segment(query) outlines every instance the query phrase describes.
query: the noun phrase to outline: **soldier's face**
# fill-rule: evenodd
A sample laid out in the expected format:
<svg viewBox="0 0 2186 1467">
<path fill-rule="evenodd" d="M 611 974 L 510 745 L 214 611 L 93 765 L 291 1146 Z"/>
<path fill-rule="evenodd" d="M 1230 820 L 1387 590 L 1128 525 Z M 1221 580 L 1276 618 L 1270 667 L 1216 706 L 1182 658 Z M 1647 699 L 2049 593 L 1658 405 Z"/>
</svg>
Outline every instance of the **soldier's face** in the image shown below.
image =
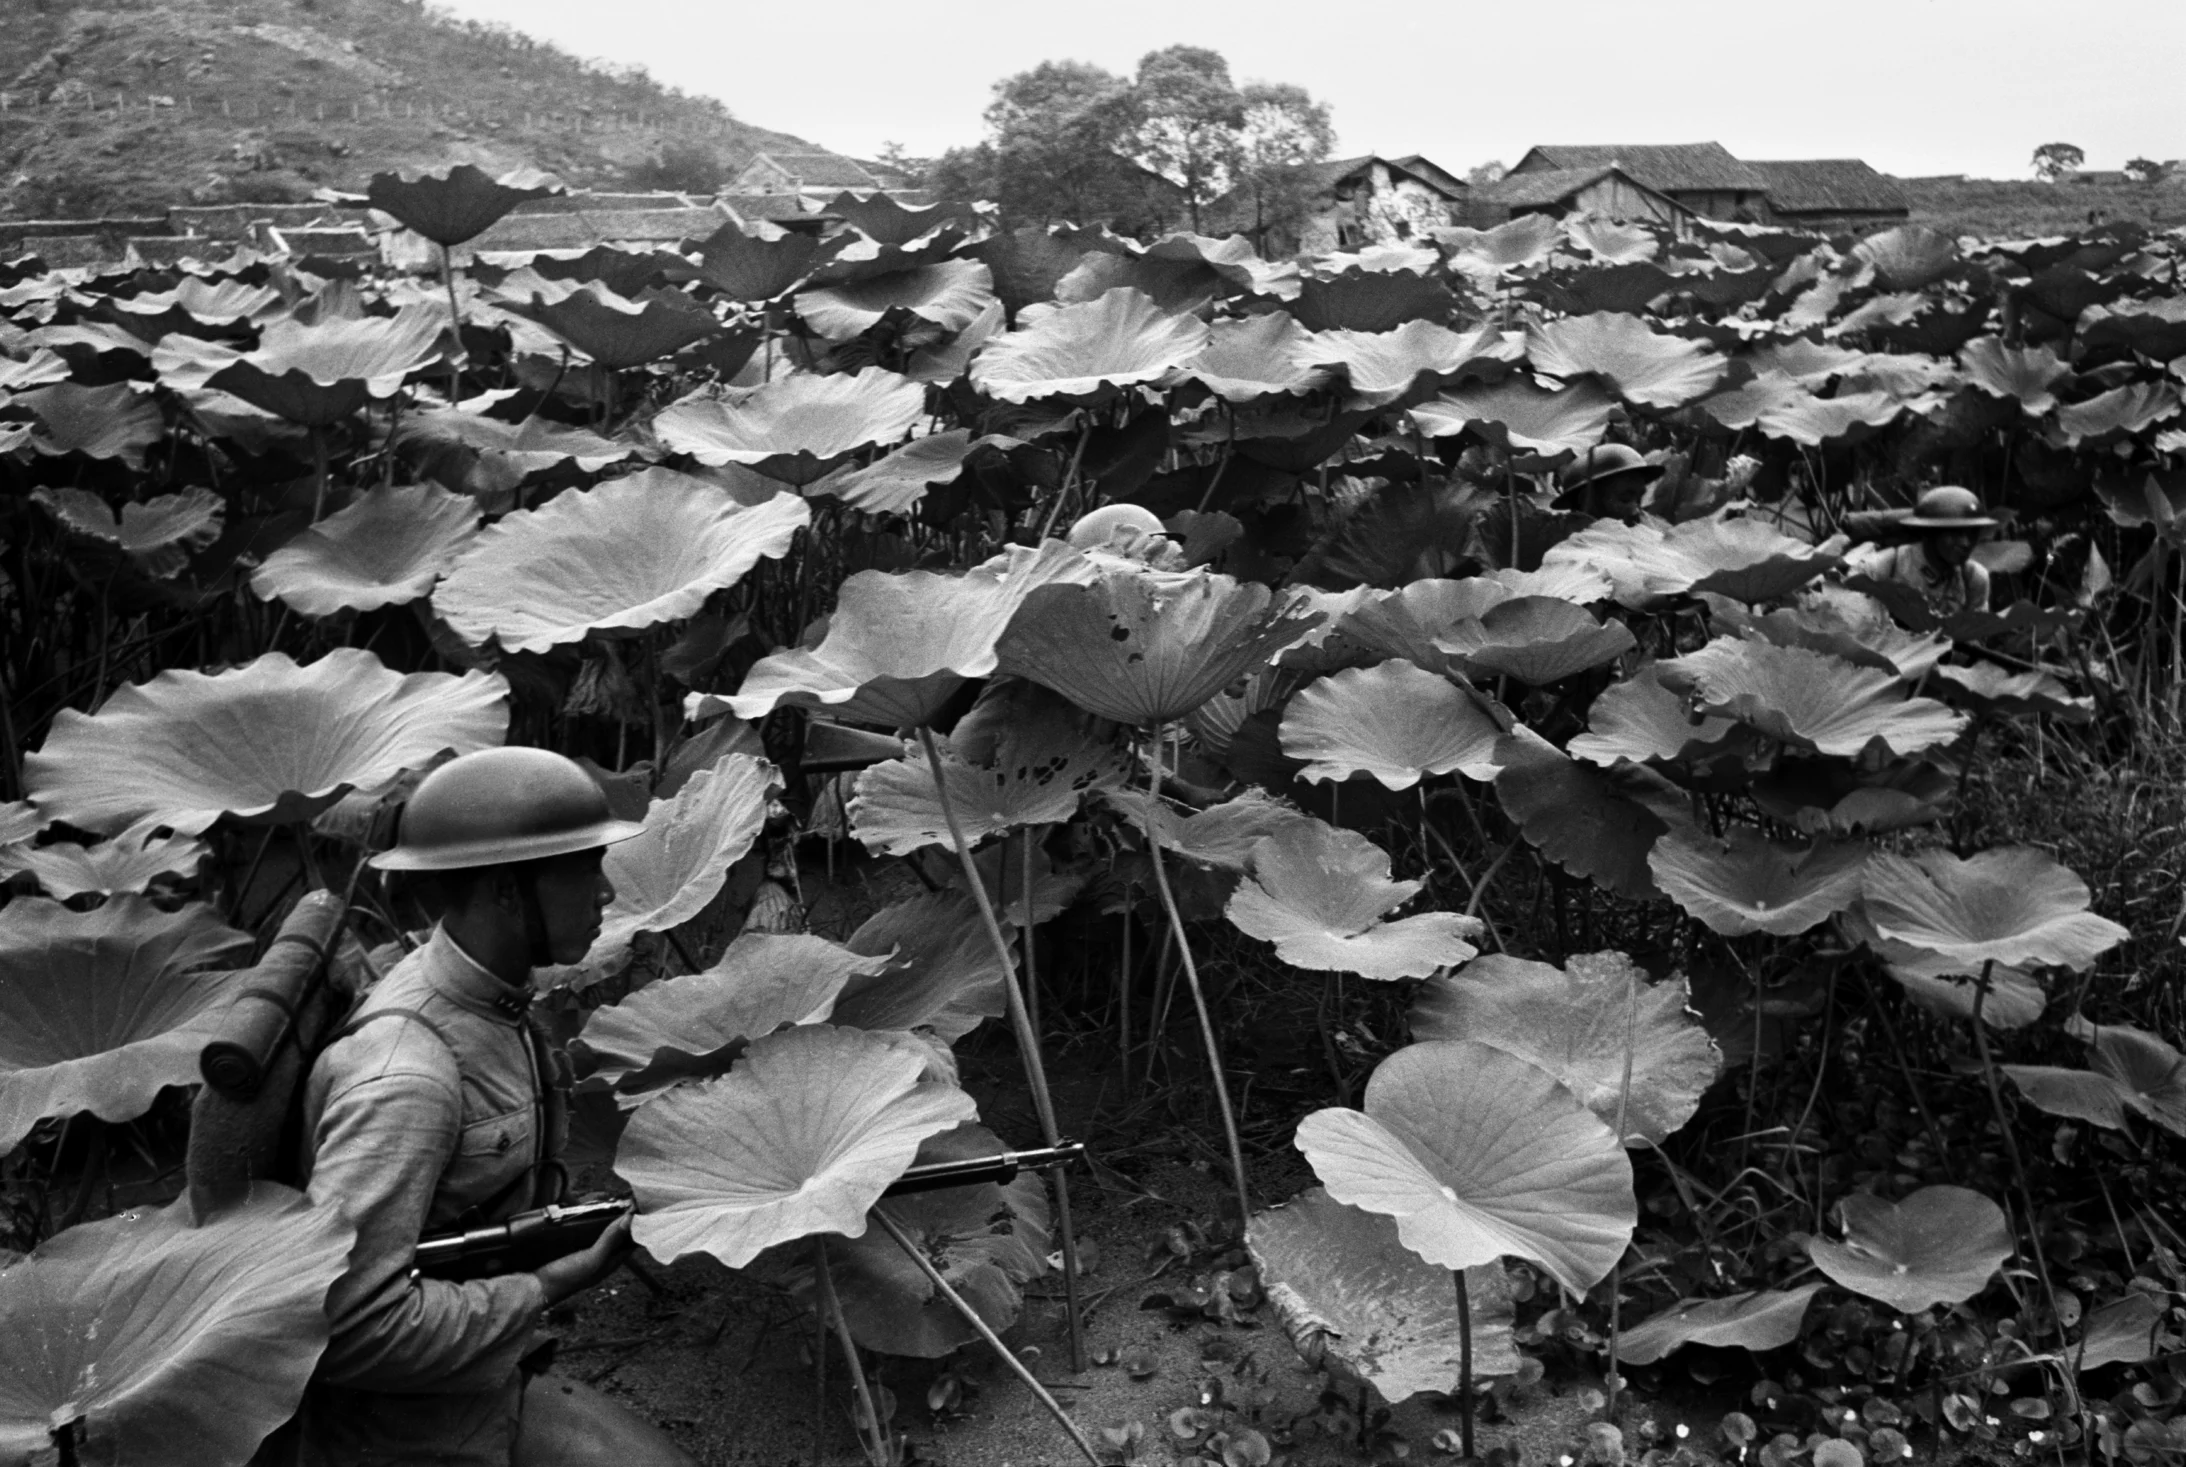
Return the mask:
<svg viewBox="0 0 2186 1467">
<path fill-rule="evenodd" d="M 1928 554 L 1940 564 L 1952 568 L 1964 565 L 1970 558 L 1978 538 L 1978 531 L 1940 531 L 1931 533 L 1928 540 Z"/>
<path fill-rule="evenodd" d="M 595 849 L 539 862 L 535 878 L 537 896 L 552 961 L 565 964 L 582 961 L 601 929 L 603 912 L 615 897 L 613 887 L 602 868 L 603 850 Z"/>
</svg>

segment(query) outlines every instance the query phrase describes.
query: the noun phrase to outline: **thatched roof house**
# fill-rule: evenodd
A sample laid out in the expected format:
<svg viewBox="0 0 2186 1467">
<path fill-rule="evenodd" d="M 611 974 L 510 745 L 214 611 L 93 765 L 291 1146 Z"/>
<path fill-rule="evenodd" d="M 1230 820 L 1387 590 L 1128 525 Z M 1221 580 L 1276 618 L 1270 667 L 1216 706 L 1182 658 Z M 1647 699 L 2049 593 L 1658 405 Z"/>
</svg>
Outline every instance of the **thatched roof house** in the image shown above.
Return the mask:
<svg viewBox="0 0 2186 1467">
<path fill-rule="evenodd" d="M 1609 219 L 1658 223 L 1680 228 L 1691 220 L 1693 212 L 1673 198 L 1638 181 L 1618 165 L 1512 172 L 1497 182 L 1473 188 L 1466 204 L 1466 222 L 1475 227 L 1491 227 L 1525 214 L 1544 213 L 1559 217 L 1569 214 L 1588 214 Z"/>
<path fill-rule="evenodd" d="M 1845 229 L 1902 222 L 1910 216 L 1909 198 L 1898 182 L 1857 159 L 1819 159 L 1815 160 L 1757 160 L 1750 165 L 1767 179 L 1769 212 L 1773 222 L 1817 229 Z"/>
<path fill-rule="evenodd" d="M 1529 149 L 1510 170 L 1510 175 L 1618 168 L 1629 180 L 1673 200 L 1692 213 L 1714 218 L 1759 220 L 1765 215 L 1767 180 L 1756 168 L 1737 159 L 1719 143 L 1713 141 L 1687 144 L 1541 145 Z"/>
</svg>

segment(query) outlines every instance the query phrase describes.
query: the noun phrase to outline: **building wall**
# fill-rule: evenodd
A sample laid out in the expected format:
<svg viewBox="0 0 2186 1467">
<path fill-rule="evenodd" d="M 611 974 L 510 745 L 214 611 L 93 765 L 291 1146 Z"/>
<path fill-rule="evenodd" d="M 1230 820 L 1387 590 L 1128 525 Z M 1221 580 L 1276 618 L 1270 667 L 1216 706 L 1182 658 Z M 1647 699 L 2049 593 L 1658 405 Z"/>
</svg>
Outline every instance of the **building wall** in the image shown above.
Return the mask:
<svg viewBox="0 0 2186 1467">
<path fill-rule="evenodd" d="M 1677 226 L 1689 216 L 1661 196 L 1635 187 L 1623 178 L 1612 175 L 1581 189 L 1571 201 L 1569 210 L 1559 209 L 1554 212 L 1584 212 L 1622 222 L 1641 221 Z"/>
<path fill-rule="evenodd" d="M 1742 212 L 1747 218 L 1756 221 L 1766 217 L 1765 194 L 1748 190 L 1676 190 L 1673 196 L 1681 204 L 1695 213 L 1708 218 L 1731 220 L 1739 218 Z"/>
</svg>

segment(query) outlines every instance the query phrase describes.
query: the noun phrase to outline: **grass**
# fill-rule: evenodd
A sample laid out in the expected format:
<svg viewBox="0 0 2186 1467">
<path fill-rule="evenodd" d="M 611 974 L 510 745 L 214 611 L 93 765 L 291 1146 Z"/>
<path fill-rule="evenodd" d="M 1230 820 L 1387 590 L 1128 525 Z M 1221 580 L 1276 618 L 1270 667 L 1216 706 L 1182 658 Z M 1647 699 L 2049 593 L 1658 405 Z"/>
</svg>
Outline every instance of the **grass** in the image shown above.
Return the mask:
<svg viewBox="0 0 2186 1467">
<path fill-rule="evenodd" d="M 2175 178 L 2156 184 L 2068 180 L 2052 183 L 2030 180 L 1966 179 L 1899 179 L 1912 202 L 1911 221 L 1954 235 L 1973 235 L 1988 238 L 2018 238 L 2074 233 L 2098 223 L 2134 222 L 2165 230 L 2186 223 L 2186 179 Z"/>
</svg>

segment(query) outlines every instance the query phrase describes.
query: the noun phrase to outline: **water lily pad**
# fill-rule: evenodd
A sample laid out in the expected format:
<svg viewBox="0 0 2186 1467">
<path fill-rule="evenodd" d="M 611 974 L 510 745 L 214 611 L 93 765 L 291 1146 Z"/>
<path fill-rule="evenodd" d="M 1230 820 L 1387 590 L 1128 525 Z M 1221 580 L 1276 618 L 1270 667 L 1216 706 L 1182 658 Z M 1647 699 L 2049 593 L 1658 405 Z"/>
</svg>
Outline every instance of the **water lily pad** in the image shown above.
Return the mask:
<svg viewBox="0 0 2186 1467">
<path fill-rule="evenodd" d="M 1919 1189 L 1896 1203 L 1864 1192 L 1848 1195 L 1837 1205 L 1845 1235 L 1842 1243 L 1817 1236 L 1808 1240 L 1808 1254 L 1825 1275 L 1844 1288 L 1911 1314 L 1937 1305 L 1956 1305 L 1980 1292 L 2015 1249 L 2003 1209 L 1982 1194 L 1958 1186 L 1938 1185 Z"/>
<path fill-rule="evenodd" d="M 1733 824 L 1719 838 L 1695 827 L 1674 828 L 1654 844 L 1648 860 L 1658 886 L 1687 912 L 1717 932 L 1732 936 L 1759 932 L 1785 937 L 1809 930 L 1860 899 L 1869 847 L 1863 842 L 1814 842 L 1803 848 L 1779 844 L 1751 826 Z"/>
<path fill-rule="evenodd" d="M 1931 699 L 1907 696 L 1897 677 L 1808 650 L 1720 637 L 1698 651 L 1658 665 L 1658 675 L 1667 687 L 1685 692 L 1699 710 L 1739 721 L 1770 737 L 1836 757 L 1856 758 L 1873 751 L 1898 758 L 1954 741 L 1963 731 L 1966 718 Z"/>
<path fill-rule="evenodd" d="M 119 547 L 148 575 L 163 579 L 177 574 L 188 563 L 189 553 L 218 537 L 225 514 L 225 501 L 208 489 L 196 488 L 124 504 L 118 517 L 102 497 L 85 489 L 54 487 L 35 490 L 31 496 L 72 532 Z"/>
<path fill-rule="evenodd" d="M 1493 750 L 1504 729 L 1486 710 L 1479 695 L 1399 658 L 1365 669 L 1348 669 L 1314 682 L 1290 701 L 1279 729 L 1284 754 L 1307 762 L 1299 777 L 1309 781 L 1344 780 L 1365 772 L 1392 790 L 1412 788 L 1424 776 L 1457 771 L 1474 780 L 1494 778 Z"/>
<path fill-rule="evenodd" d="M 1300 821 L 1259 842 L 1250 853 L 1248 877 L 1229 899 L 1224 913 L 1245 934 L 1273 942 L 1280 960 L 1304 969 L 1349 972 L 1380 980 L 1422 977 L 1441 967 L 1469 960 L 1478 951 L 1469 940 L 1484 930 L 1478 919 L 1451 912 L 1432 912 L 1392 920 L 1389 915 L 1423 889 L 1420 881 L 1391 881 L 1389 855 L 1363 836 L 1316 821 Z"/>
<path fill-rule="evenodd" d="M 249 1458 L 264 1436 L 293 1414 L 328 1339 L 326 1293 L 346 1267 L 355 1232 L 336 1210 L 313 1206 L 294 1191 L 261 1182 L 244 1201 L 203 1222 L 193 1218 L 187 1198 L 161 1210 L 140 1209 L 64 1230 L 0 1274 L 0 1457 L 12 1462 L 56 1461 L 53 1431 L 80 1429 L 72 1460 L 86 1463 L 157 1462 L 173 1467 L 230 1467 Z"/>
<path fill-rule="evenodd" d="M 818 480 L 860 449 L 896 443 L 909 435 L 925 413 L 925 388 L 912 380 L 879 367 L 869 367 L 853 375 L 798 373 L 753 389 L 736 400 L 694 396 L 671 405 L 654 419 L 653 429 L 663 445 L 707 465 L 745 464 L 770 477 L 800 486 Z"/>
<path fill-rule="evenodd" d="M 1935 954 L 1968 971 L 1978 971 L 1984 963 L 2083 968 L 2130 935 L 2127 929 L 2088 910 L 2091 894 L 2082 879 L 2040 849 L 2006 846 L 1962 860 L 1945 851 L 1931 850 L 1909 857 L 1879 852 L 1869 862 L 1862 911 L 1881 936 Z"/>
<path fill-rule="evenodd" d="M 1395 1218 L 1403 1245 L 1441 1269 L 1472 1268 L 1510 1254 L 1537 1263 L 1566 1288 L 1582 1292 L 1606 1275 L 1626 1249 L 1636 1221 L 1630 1162 L 1609 1129 L 1544 1070 L 1488 1045 L 1460 1040 L 1413 1044 L 1383 1060 L 1368 1083 L 1364 1112 L 1335 1108 L 1315 1111 L 1300 1123 L 1295 1141 L 1335 1200 Z"/>
<path fill-rule="evenodd" d="M 1333 1370 L 1372 1386 L 1386 1401 L 1399 1402 L 1421 1393 L 1454 1394 L 1459 1378 L 1461 1350 L 1454 1277 L 1404 1246 L 1393 1218 L 1336 1201 L 1318 1186 L 1283 1205 L 1253 1215 L 1246 1241 L 1275 1312 L 1308 1366 Z M 1474 1380 L 1513 1375 L 1521 1368 L 1513 1337 L 1514 1298 L 1507 1274 L 1498 1260 L 1466 1269 Z"/>
<path fill-rule="evenodd" d="M 1091 402 L 1115 395 L 1122 388 L 1142 383 L 1162 385 L 1198 354 L 1209 338 L 1208 326 L 1193 316 L 1166 312 L 1146 293 L 1121 285 L 1094 300 L 1056 307 L 1029 327 L 992 338 L 971 365 L 970 382 L 977 391 L 1006 402 Z"/>
<path fill-rule="evenodd" d="M 731 754 L 693 776 L 672 796 L 651 801 L 638 836 L 608 847 L 602 868 L 616 891 L 584 966 L 601 973 L 619 966 L 636 934 L 669 930 L 695 917 L 722 888 L 730 866 L 748 850 L 764 824 L 767 802 L 779 778 L 772 764 L 748 754 Z"/>
<path fill-rule="evenodd" d="M 1717 1299 L 1683 1300 L 1635 1325 L 1627 1324 L 1621 1333 L 1619 1360 L 1634 1365 L 1650 1365 L 1687 1344 L 1744 1349 L 1758 1353 L 1780 1348 L 1797 1340 L 1810 1301 L 1824 1285 L 1818 1282 L 1787 1290 L 1752 1291 Z"/>
<path fill-rule="evenodd" d="M 1654 984 L 1621 952 L 1573 955 L 1563 969 L 1502 954 L 1480 956 L 1452 975 L 1432 979 L 1421 988 L 1410 1015 L 1412 1034 L 1419 1040 L 1467 1039 L 1490 1045 L 1545 1069 L 1613 1130 L 1622 1106 L 1625 1145 L 1658 1145 L 1688 1121 L 1719 1071 L 1720 1057 L 1705 1030 L 1688 1011 L 1689 992 L 1680 975 Z"/>
<path fill-rule="evenodd" d="M 162 1088 L 196 1083 L 198 1053 L 213 1034 L 218 1016 L 236 992 L 233 972 L 206 970 L 247 960 L 250 937 L 224 925 L 210 908 L 196 903 L 165 913 L 142 896 L 121 895 L 83 913 L 46 899 L 19 897 L 0 912 L 0 1134 L 0 1155 L 11 1149 L 40 1119 L 89 1112 L 107 1121 L 128 1121 L 148 1111 Z"/>
<path fill-rule="evenodd" d="M 423 768 L 447 752 L 464 753 L 502 743 L 507 727 L 507 682 L 497 674 L 395 673 L 367 650 L 339 647 L 306 666 L 276 652 L 214 676 L 180 669 L 116 690 L 93 717 L 64 709 L 57 714 L 42 749 L 26 756 L 23 766 L 32 799 L 47 816 L 88 830 L 111 831 L 150 817 L 184 835 L 199 834 L 224 815 L 284 822 L 309 819 L 352 788 L 376 788 L 407 770 Z"/>
<path fill-rule="evenodd" d="M 910 1167 L 923 1140 L 973 1118 L 977 1107 L 961 1090 L 921 1079 L 926 1060 L 912 1046 L 851 1029 L 808 1024 L 753 1041 L 742 1060 L 725 1076 L 678 1087 L 635 1112 L 620 1144 L 615 1169 L 634 1189 L 639 1207 L 633 1231 L 639 1244 L 665 1263 L 700 1250 L 739 1268 L 773 1245 L 820 1233 L 862 1236 L 869 1211 L 886 1186 Z"/>
<path fill-rule="evenodd" d="M 1662 409 L 1678 407 L 1702 397 L 1721 379 L 1728 362 L 1700 341 L 1655 331 L 1640 315 L 1602 312 L 1533 325 L 1528 332 L 1525 352 L 1537 370 L 1567 381 L 1580 376 L 1595 376 L 1628 401 Z"/>
<path fill-rule="evenodd" d="M 369 490 L 344 509 L 310 527 L 272 553 L 251 577 L 251 589 L 263 599 L 280 599 L 304 615 L 314 617 L 408 603 L 423 597 L 477 536 L 478 508 L 472 500 L 428 484 L 379 486 Z"/>
</svg>

